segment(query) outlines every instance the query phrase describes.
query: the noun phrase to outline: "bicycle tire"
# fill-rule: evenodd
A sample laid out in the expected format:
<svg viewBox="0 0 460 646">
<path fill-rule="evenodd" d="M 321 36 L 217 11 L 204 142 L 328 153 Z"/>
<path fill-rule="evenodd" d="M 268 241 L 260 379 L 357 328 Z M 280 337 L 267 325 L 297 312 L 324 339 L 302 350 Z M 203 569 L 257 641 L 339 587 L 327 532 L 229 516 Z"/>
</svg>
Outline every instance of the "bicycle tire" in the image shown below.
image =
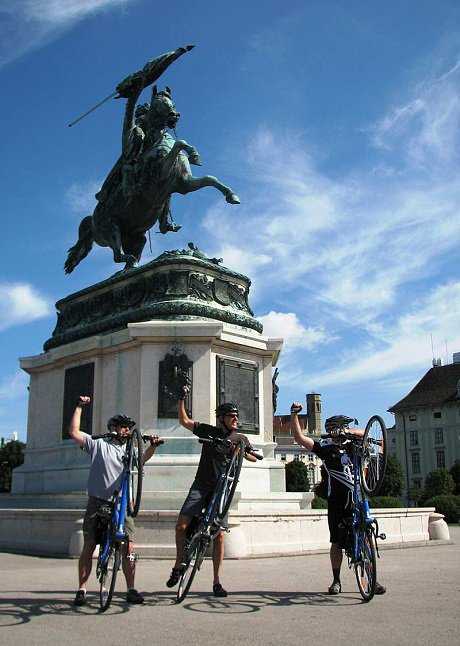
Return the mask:
<svg viewBox="0 0 460 646">
<path fill-rule="evenodd" d="M 197 533 L 191 540 L 185 557 L 186 565 L 180 579 L 176 599 L 176 603 L 181 603 L 186 597 L 189 591 L 195 576 L 200 567 L 204 557 L 207 547 L 205 543 L 201 538 L 200 533 Z"/>
<path fill-rule="evenodd" d="M 129 479 L 128 482 L 128 503 L 127 507 L 128 515 L 134 517 L 138 514 L 140 507 L 142 493 L 143 475 L 143 441 L 140 433 L 138 429 L 134 429 L 129 441 L 128 456 Z"/>
<path fill-rule="evenodd" d="M 106 564 L 101 570 L 100 577 L 100 589 L 99 593 L 100 605 L 100 611 L 105 612 L 110 606 L 114 591 L 118 572 L 120 567 L 121 557 L 119 544 L 111 548 Z M 108 582 L 108 587 L 105 586 Z"/>
<path fill-rule="evenodd" d="M 382 418 L 377 415 L 373 415 L 367 422 L 363 439 L 363 454 L 360 466 L 360 472 L 362 487 L 365 493 L 369 496 L 376 495 L 381 487 L 386 472 L 388 446 L 387 443 L 387 432 L 385 424 Z"/>
<path fill-rule="evenodd" d="M 219 515 L 221 519 L 227 514 L 233 499 L 234 494 L 238 483 L 241 471 L 244 454 L 245 443 L 241 440 L 236 446 L 230 463 L 227 469 L 225 481 L 222 490 L 218 505 Z"/>
<path fill-rule="evenodd" d="M 360 559 L 354 565 L 355 573 L 360 594 L 365 602 L 368 602 L 374 597 L 377 579 L 376 568 L 376 556 L 373 535 L 370 530 L 361 530 L 361 548 Z"/>
</svg>

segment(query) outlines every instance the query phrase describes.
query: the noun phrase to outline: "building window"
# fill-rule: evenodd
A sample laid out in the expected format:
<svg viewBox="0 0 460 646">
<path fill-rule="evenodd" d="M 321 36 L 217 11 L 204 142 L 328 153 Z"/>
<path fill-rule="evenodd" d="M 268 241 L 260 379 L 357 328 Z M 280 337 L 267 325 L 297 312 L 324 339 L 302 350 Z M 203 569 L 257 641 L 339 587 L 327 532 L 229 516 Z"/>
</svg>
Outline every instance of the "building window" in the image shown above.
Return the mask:
<svg viewBox="0 0 460 646">
<path fill-rule="evenodd" d="M 314 455 L 310 453 L 309 455 L 308 453 L 308 460 L 311 462 L 313 462 L 315 458 L 315 456 Z"/>
<path fill-rule="evenodd" d="M 410 416 L 409 414 L 409 421 L 416 421 L 417 417 L 415 414 L 411 414 Z"/>
<path fill-rule="evenodd" d="M 443 435 L 443 429 L 441 428 L 437 428 L 433 431 L 435 431 L 435 444 L 443 444 L 444 440 Z"/>
<path fill-rule="evenodd" d="M 444 450 L 437 450 L 436 453 L 437 464 L 437 468 L 445 468 L 445 454 Z"/>
<path fill-rule="evenodd" d="M 411 430 L 410 433 L 409 438 L 410 436 L 410 446 L 417 446 L 418 444 L 418 431 L 416 430 Z"/>
<path fill-rule="evenodd" d="M 413 479 L 412 482 L 414 489 L 421 489 L 422 487 L 422 481 L 419 479 Z"/>
<path fill-rule="evenodd" d="M 437 411 L 433 413 L 433 416 L 435 419 L 439 419 L 443 416 L 442 415 L 441 411 Z"/>
<path fill-rule="evenodd" d="M 420 454 L 417 452 L 413 452 L 412 454 L 411 452 L 412 472 L 415 473 L 420 473 Z"/>
<path fill-rule="evenodd" d="M 282 453 L 284 454 L 281 454 L 281 461 L 286 461 L 286 456 L 287 458 L 286 454 Z"/>
<path fill-rule="evenodd" d="M 293 459 L 295 460 L 293 461 L 300 461 L 300 456 L 297 454 L 295 454 Z"/>
</svg>

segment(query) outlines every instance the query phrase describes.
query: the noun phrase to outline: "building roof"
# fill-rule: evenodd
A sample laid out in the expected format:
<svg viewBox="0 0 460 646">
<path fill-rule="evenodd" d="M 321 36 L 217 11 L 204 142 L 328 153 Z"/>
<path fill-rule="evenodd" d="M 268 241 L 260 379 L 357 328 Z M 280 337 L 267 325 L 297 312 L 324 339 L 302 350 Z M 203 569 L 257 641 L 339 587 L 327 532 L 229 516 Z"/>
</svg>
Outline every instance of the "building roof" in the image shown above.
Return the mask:
<svg viewBox="0 0 460 646">
<path fill-rule="evenodd" d="M 460 401 L 458 394 L 458 383 L 460 379 L 460 363 L 454 363 L 443 366 L 437 366 L 430 369 L 407 395 L 389 409 L 389 412 L 398 412 L 402 410 L 411 408 L 440 406 L 449 402 Z"/>
</svg>

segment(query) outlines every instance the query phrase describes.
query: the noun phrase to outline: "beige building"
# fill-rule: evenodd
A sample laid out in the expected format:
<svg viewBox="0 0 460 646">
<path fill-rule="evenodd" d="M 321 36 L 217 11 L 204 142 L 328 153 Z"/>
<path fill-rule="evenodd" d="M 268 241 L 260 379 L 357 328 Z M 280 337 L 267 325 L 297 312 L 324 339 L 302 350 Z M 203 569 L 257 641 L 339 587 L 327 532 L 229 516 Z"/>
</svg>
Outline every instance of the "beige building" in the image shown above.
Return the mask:
<svg viewBox="0 0 460 646">
<path fill-rule="evenodd" d="M 287 463 L 295 460 L 299 460 L 306 464 L 309 470 L 309 479 L 311 488 L 321 480 L 320 466 L 321 468 L 321 460 L 312 453 L 307 452 L 304 448 L 300 446 L 295 442 L 290 426 L 290 415 L 278 415 L 273 417 L 273 427 L 274 441 L 277 445 L 274 452 L 275 460 Z M 307 407 L 307 414 L 299 414 L 299 419 L 302 430 L 311 437 L 319 437 L 321 433 L 321 395 L 316 393 L 310 393 L 306 395 Z"/>
<path fill-rule="evenodd" d="M 452 364 L 442 366 L 439 360 L 435 360 L 432 367 L 406 396 L 388 410 L 395 415 L 395 426 L 388 430 L 390 453 L 398 458 L 405 474 L 405 489 L 423 487 L 427 474 L 439 468 L 450 469 L 456 460 L 460 460 L 460 353 L 455 353 Z"/>
</svg>

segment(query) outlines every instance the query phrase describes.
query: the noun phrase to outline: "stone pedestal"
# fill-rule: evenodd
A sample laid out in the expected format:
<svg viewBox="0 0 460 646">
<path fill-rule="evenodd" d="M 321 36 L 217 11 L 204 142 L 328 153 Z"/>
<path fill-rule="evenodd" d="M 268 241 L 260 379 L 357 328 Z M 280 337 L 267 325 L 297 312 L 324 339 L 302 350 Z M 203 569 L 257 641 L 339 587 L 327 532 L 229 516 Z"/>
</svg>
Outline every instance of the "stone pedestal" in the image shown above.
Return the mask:
<svg viewBox="0 0 460 646">
<path fill-rule="evenodd" d="M 250 434 L 251 442 L 264 453 L 264 461 L 245 465 L 240 485 L 241 494 L 253 495 L 285 492 L 284 465 L 277 463 L 273 458 L 271 375 L 281 344 L 281 340 L 264 338 L 260 333 L 220 321 L 200 320 L 173 321 L 156 320 L 130 324 L 124 329 L 110 334 L 93 336 L 50 349 L 42 355 L 21 359 L 21 367 L 31 375 L 27 450 L 24 464 L 14 471 L 13 494 L 66 494 L 85 491 L 89 464 L 87 456 L 69 439 L 62 439 L 62 425 L 65 370 L 76 366 L 94 364 L 94 376 L 92 426 L 94 435 L 105 431 L 106 420 L 116 412 L 124 412 L 138 421 L 138 427 L 145 433 L 156 432 L 166 440 L 146 466 L 143 509 L 177 509 L 195 474 L 201 448 L 195 436 L 179 425 L 176 418 L 158 418 L 159 364 L 173 347 L 181 349 L 193 364 L 192 417 L 197 420 L 215 425 L 216 391 L 216 372 L 219 358 L 226 358 L 254 367 L 258 377 L 258 430 Z"/>
</svg>

